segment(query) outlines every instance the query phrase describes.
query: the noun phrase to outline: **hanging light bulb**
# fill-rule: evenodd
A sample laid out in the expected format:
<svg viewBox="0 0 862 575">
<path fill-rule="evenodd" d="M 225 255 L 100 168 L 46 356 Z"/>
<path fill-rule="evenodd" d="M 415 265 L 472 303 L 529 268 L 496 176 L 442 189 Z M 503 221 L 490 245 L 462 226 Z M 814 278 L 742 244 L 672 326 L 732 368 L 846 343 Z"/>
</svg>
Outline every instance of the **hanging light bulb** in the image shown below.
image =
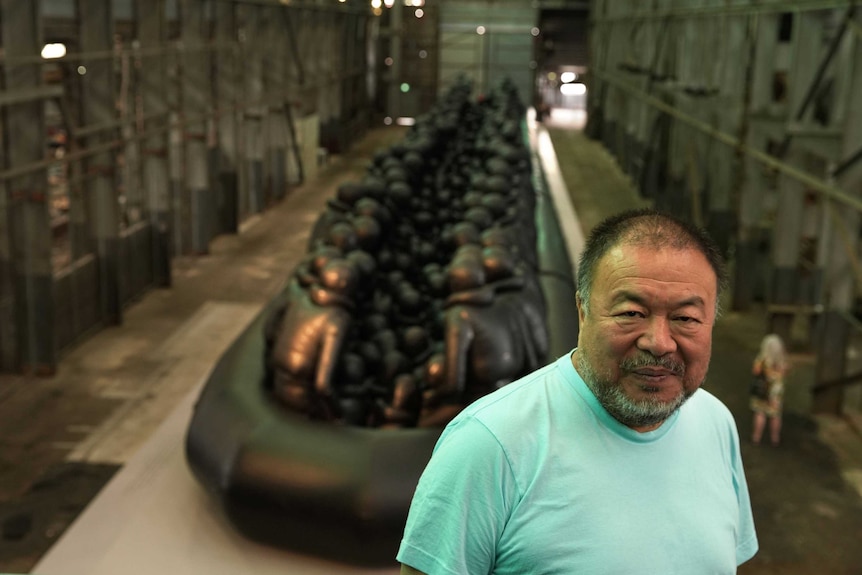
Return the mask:
<svg viewBox="0 0 862 575">
<path fill-rule="evenodd" d="M 52 43 L 44 45 L 44 46 L 41 52 L 42 59 L 53 59 L 62 58 L 66 55 L 67 51 L 65 45 L 61 43 Z"/>
</svg>

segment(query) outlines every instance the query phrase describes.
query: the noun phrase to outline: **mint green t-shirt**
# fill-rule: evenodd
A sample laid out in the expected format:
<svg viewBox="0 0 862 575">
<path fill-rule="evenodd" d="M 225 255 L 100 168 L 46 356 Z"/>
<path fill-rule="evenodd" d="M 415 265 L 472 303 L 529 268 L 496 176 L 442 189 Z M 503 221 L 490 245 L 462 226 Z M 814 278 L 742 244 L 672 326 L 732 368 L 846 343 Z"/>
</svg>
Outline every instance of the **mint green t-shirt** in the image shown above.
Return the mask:
<svg viewBox="0 0 862 575">
<path fill-rule="evenodd" d="M 751 558 L 758 548 L 735 422 L 726 407 L 710 393 L 700 388 L 679 411 L 652 432 L 639 433 L 614 420 L 597 401 L 567 356 L 471 404 L 445 429 L 417 486 L 397 559 L 429 575 L 500 574 L 680 575 L 733 574 L 738 565 Z"/>
</svg>

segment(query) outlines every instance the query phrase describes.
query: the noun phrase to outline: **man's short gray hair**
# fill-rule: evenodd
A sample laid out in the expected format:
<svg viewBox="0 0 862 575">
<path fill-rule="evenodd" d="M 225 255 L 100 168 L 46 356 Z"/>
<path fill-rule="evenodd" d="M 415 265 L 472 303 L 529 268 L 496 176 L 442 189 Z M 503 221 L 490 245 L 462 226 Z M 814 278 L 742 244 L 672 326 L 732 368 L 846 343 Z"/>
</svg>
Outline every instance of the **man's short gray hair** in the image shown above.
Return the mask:
<svg viewBox="0 0 862 575">
<path fill-rule="evenodd" d="M 637 245 L 660 249 L 666 248 L 677 249 L 695 249 L 704 255 L 716 275 L 716 316 L 719 316 L 719 297 L 726 286 L 727 278 L 724 261 L 719 249 L 706 231 L 673 215 L 648 208 L 625 211 L 610 217 L 599 224 L 590 234 L 579 262 L 577 284 L 577 291 L 585 313 L 589 312 L 590 298 L 598 263 L 611 249 L 620 245 Z"/>
</svg>

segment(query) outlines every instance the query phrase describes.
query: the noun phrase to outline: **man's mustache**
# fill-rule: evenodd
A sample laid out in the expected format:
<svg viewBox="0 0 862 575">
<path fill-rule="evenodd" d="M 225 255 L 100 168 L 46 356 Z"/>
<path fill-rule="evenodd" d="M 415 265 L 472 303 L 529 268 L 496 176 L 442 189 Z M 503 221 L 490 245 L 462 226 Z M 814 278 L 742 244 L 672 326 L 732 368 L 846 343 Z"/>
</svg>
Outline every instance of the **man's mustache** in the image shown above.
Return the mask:
<svg viewBox="0 0 862 575">
<path fill-rule="evenodd" d="M 685 364 L 677 362 L 667 357 L 656 357 L 650 354 L 639 354 L 638 356 L 624 359 L 620 363 L 620 369 L 629 372 L 646 367 L 659 367 L 671 371 L 675 376 L 683 377 L 685 373 Z"/>
</svg>

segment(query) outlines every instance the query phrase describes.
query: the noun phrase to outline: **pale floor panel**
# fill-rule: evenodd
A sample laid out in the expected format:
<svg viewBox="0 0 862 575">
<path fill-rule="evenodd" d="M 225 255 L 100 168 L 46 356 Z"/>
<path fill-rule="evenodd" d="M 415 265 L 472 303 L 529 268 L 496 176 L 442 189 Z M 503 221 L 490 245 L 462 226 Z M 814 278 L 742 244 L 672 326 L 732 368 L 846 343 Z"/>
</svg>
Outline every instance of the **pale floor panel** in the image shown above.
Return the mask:
<svg viewBox="0 0 862 575">
<path fill-rule="evenodd" d="M 150 354 L 153 361 L 153 373 L 142 379 L 129 379 L 129 389 L 106 388 L 105 393 L 113 397 L 126 397 L 124 403 L 68 455 L 68 460 L 96 463 L 122 464 L 129 460 L 146 438 L 153 434 L 163 420 L 191 389 L 207 376 L 223 353 L 242 332 L 261 309 L 262 305 L 227 302 L 206 301 L 196 313 Z"/>
<path fill-rule="evenodd" d="M 386 569 L 364 569 L 288 552 L 255 543 L 243 537 L 224 518 L 216 504 L 194 479 L 185 461 L 184 439 L 195 401 L 203 384 L 203 379 L 187 392 L 183 400 L 119 473 L 115 476 L 36 566 L 32 572 L 41 575 L 152 575 L 156 573 L 175 575 L 235 575 L 244 573 L 262 575 L 398 575 L 398 564 Z"/>
</svg>

